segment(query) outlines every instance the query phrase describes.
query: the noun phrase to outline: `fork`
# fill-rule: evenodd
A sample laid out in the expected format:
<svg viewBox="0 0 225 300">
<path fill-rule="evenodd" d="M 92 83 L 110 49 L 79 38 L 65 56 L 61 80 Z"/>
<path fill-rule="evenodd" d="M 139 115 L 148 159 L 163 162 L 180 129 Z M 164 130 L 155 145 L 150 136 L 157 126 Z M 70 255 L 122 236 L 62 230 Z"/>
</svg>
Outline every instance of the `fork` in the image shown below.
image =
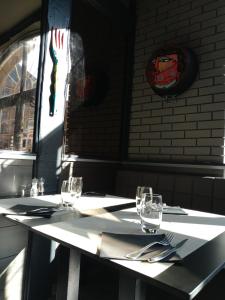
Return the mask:
<svg viewBox="0 0 225 300">
<path fill-rule="evenodd" d="M 50 56 L 52 60 L 53 66 L 51 77 L 50 93 L 49 102 L 50 106 L 49 113 L 50 116 L 54 116 L 55 105 L 57 88 L 56 86 L 57 84 L 57 80 L 58 64 L 64 44 L 64 33 L 60 31 L 60 30 L 56 28 L 52 28 L 51 31 L 51 38 L 49 52 L 50 50 Z"/>
<path fill-rule="evenodd" d="M 130 259 L 135 260 L 139 258 L 146 250 L 153 246 L 157 244 L 165 246 L 168 246 L 174 237 L 172 233 L 169 233 L 165 235 L 163 239 L 159 241 L 155 241 L 148 244 L 142 248 L 138 250 L 136 250 L 125 255 L 125 257 Z"/>
</svg>

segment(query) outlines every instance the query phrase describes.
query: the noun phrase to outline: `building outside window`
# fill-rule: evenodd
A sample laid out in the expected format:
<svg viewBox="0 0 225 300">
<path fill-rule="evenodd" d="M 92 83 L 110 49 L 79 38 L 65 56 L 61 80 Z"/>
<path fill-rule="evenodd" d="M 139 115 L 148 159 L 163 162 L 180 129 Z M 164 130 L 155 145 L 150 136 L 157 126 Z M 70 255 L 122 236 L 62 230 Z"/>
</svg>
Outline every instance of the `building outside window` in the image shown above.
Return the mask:
<svg viewBox="0 0 225 300">
<path fill-rule="evenodd" d="M 33 36 L 13 43 L 6 48 L 2 49 L 0 47 L 0 150 L 8 150 L 32 152 L 34 123 L 34 116 L 35 100 L 37 76 L 38 72 L 38 64 L 40 41 L 40 36 Z"/>
</svg>

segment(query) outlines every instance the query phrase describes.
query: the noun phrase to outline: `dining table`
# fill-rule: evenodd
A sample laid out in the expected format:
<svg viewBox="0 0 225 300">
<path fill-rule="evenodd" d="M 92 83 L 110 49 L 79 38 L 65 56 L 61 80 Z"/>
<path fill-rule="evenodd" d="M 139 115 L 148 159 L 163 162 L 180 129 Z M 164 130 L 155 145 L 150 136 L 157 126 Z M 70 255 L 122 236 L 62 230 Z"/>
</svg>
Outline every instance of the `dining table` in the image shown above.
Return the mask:
<svg viewBox="0 0 225 300">
<path fill-rule="evenodd" d="M 176 252 L 175 256 L 167 260 L 152 263 L 147 260 L 131 260 L 126 258 L 124 254 L 132 243 L 138 244 L 140 239 L 153 237 L 141 231 L 140 218 L 136 212 L 134 199 L 119 198 L 112 196 L 106 196 L 97 198 L 82 197 L 77 204 L 77 211 L 71 212 L 60 211 L 55 213 L 50 219 L 30 216 L 7 215 L 10 205 L 18 203 L 18 199 L 8 199 L 0 202 L 0 211 L 9 219 L 27 228 L 30 233 L 30 241 L 34 241 L 34 236 L 42 236 L 49 240 L 57 242 L 69 248 L 69 263 L 66 300 L 76 300 L 79 296 L 80 262 L 81 255 L 89 255 L 94 259 L 96 258 L 99 264 L 106 264 L 119 270 L 120 276 L 119 291 L 118 296 L 119 300 L 144 300 L 146 296 L 146 286 L 153 286 L 179 299 L 193 299 L 216 275 L 225 265 L 225 216 L 216 214 L 186 209 L 182 210 L 184 214 L 176 213 L 176 209 L 163 214 L 162 221 L 158 235 L 173 234 L 173 240 L 170 244 L 184 243 Z M 32 199 L 20 199 L 29 204 L 40 203 L 44 198 Z M 45 196 L 50 206 L 57 196 Z M 24 299 L 35 299 L 28 296 L 33 293 L 27 289 Z M 30 258 L 35 259 L 38 255 L 30 251 Z M 99 204 L 94 206 L 91 202 L 95 200 Z M 32 263 L 29 268 L 29 276 L 31 276 Z M 106 201 L 109 205 L 110 212 L 107 208 Z M 85 218 L 81 217 L 84 212 Z"/>
</svg>

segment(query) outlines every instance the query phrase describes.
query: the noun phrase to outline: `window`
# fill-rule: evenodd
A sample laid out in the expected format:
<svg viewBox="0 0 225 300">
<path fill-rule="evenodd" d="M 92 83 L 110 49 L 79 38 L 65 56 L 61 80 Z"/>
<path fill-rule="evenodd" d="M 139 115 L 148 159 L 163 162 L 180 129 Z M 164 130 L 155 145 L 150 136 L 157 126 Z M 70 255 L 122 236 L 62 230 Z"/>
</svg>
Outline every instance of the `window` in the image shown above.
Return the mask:
<svg viewBox="0 0 225 300">
<path fill-rule="evenodd" d="M 40 36 L 33 36 L 33 37 L 21 40 L 12 44 L 5 49 L 0 50 L 0 149 L 21 151 L 32 152 L 35 100 L 37 76 L 38 72 L 38 64 L 40 41 Z"/>
</svg>

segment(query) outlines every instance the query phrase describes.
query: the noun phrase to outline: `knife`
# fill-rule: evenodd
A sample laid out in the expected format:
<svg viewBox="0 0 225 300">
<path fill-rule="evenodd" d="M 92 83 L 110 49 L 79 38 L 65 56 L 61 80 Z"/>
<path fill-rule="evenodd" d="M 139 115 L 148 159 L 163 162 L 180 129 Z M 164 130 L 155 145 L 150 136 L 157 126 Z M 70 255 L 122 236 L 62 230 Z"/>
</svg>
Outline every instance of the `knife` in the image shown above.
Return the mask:
<svg viewBox="0 0 225 300">
<path fill-rule="evenodd" d="M 152 257 L 147 260 L 147 261 L 151 263 L 160 261 L 166 258 L 175 252 L 176 252 L 176 250 L 182 246 L 188 239 L 185 239 L 181 241 L 174 246 L 168 249 L 167 249 L 159 254 Z"/>
</svg>

